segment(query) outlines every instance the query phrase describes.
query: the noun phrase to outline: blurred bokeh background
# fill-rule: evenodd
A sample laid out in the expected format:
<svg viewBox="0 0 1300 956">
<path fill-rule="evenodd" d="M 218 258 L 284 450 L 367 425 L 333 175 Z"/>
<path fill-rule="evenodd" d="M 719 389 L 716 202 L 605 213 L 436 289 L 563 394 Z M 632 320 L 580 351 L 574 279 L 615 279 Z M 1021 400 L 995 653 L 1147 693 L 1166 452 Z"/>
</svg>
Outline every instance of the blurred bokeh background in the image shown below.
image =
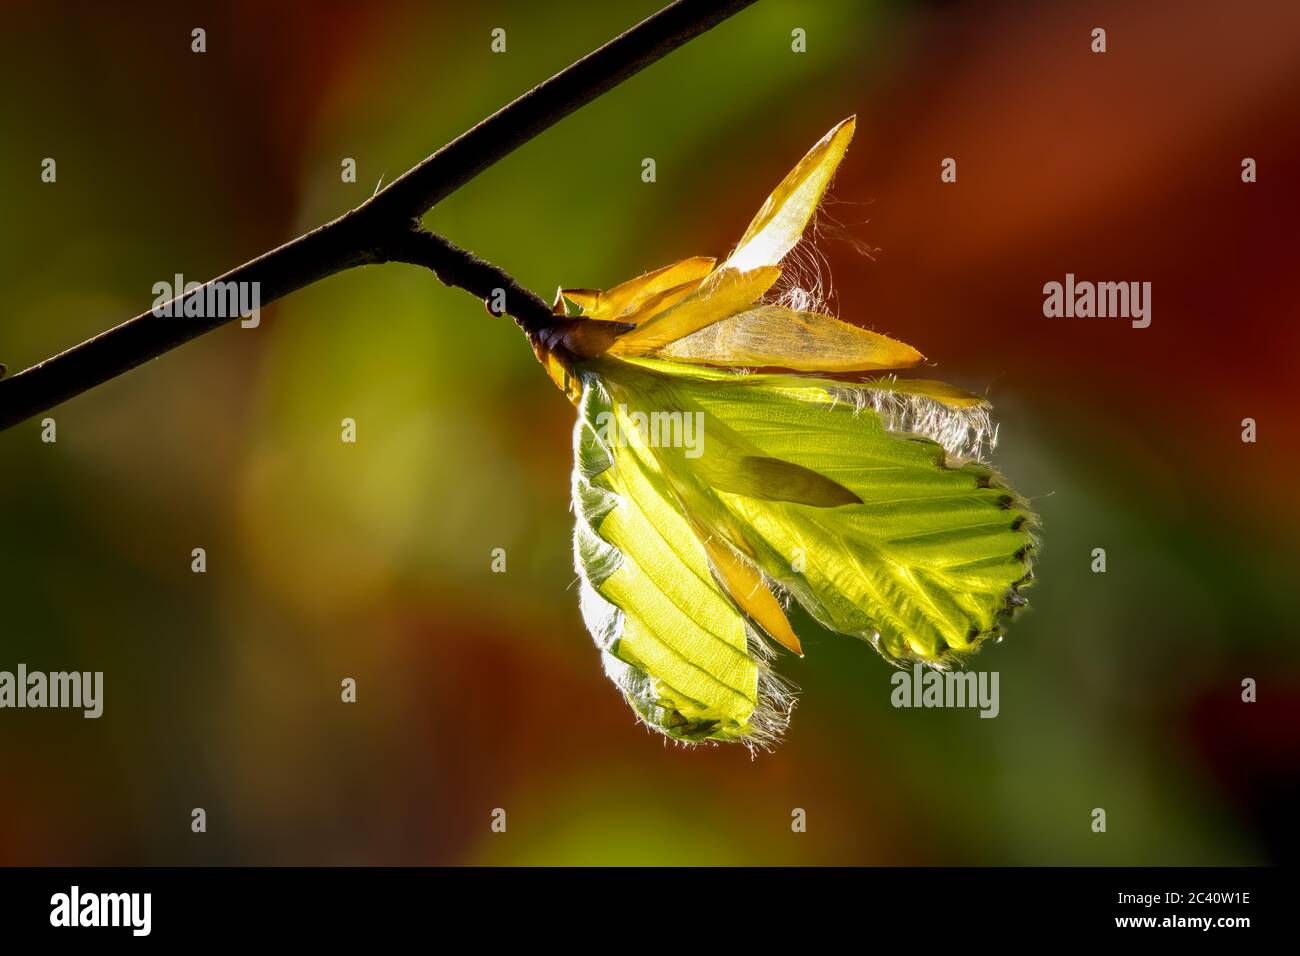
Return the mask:
<svg viewBox="0 0 1300 956">
<path fill-rule="evenodd" d="M 0 710 L 0 863 L 1246 864 L 1293 857 L 1300 690 L 1297 645 L 1296 261 L 1300 246 L 1300 7 L 1278 2 L 931 3 L 762 0 L 502 160 L 433 211 L 426 222 L 548 297 L 558 285 L 605 286 L 682 256 L 724 253 L 784 171 L 834 122 L 856 112 L 860 127 L 826 212 L 843 227 L 825 241 L 841 316 L 913 343 L 936 362 L 928 374 L 990 395 L 1003 427 L 997 462 L 1042 510 L 1046 539 L 1030 610 L 974 666 L 1001 672 L 1001 716 L 891 708 L 890 668 L 867 647 L 795 619 L 809 654 L 780 667 L 804 692 L 784 745 L 753 760 L 743 748 L 677 748 L 642 730 L 605 676 L 578 614 L 569 543 L 570 406 L 547 380 L 515 326 L 420 269 L 393 264 L 334 277 L 265 309 L 260 329 L 225 328 L 56 409 L 58 443 L 42 444 L 37 420 L 0 433 L 0 668 L 104 670 L 105 715 Z M 246 3 L 6 3 L 0 43 L 0 360 L 13 372 L 149 307 L 158 280 L 208 278 L 345 210 L 480 118 L 656 9 L 657 2 Z M 1152 281 L 1152 324 L 1042 317 L 1042 286 L 1069 271 L 1083 279 Z M 208 810 L 208 834 L 190 833 L 192 807 Z M 1259 703 L 1240 702 L 1242 678 L 1259 681 Z M 958 183 L 940 183 L 942 158 L 958 160 Z M 340 703 L 342 678 L 358 680 L 358 703 Z M 207 548 L 208 572 L 190 573 L 193 547 Z M 57 159 L 57 184 L 40 182 L 42 158 Z M 1108 811 L 1108 833 L 1090 832 L 1092 808 Z M 357 444 L 340 442 L 342 418 L 358 421 Z M 207 29 L 207 53 L 189 51 L 193 27 Z M 507 573 L 490 573 L 491 549 L 506 549 Z M 1258 183 L 1241 182 L 1242 158 L 1258 161 Z M 358 182 L 340 182 L 342 158 L 356 159 Z M 507 53 L 489 50 L 492 28 L 507 30 Z M 1109 33 L 1104 56 L 1089 51 L 1096 26 Z M 1244 417 L 1258 420 L 1258 442 L 1241 442 Z M 807 810 L 807 833 L 791 833 L 792 809 Z M 488 828 L 496 807 L 508 811 L 507 834 Z M 1108 572 L 1090 572 L 1095 547 L 1107 549 Z M 642 158 L 656 159 L 657 182 L 641 182 Z M 793 28 L 806 30 L 807 53 L 791 52 Z"/>
</svg>

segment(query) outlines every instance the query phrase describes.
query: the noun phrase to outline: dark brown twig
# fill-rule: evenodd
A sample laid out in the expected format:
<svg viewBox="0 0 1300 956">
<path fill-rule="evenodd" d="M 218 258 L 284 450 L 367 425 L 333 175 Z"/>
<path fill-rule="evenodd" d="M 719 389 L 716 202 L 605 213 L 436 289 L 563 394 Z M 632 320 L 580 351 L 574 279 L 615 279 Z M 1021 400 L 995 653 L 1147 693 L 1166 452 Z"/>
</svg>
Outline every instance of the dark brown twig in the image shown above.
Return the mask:
<svg viewBox="0 0 1300 956">
<path fill-rule="evenodd" d="M 540 297 L 523 287 L 511 276 L 498 267 L 455 245 L 443 237 L 421 228 L 418 222 L 413 221 L 410 229 L 395 236 L 380 251 L 385 261 L 396 261 L 423 266 L 431 270 L 443 284 L 466 290 L 483 300 L 493 314 L 509 314 L 526 333 L 531 335 L 554 320 L 551 309 Z M 499 289 L 505 308 L 497 310 L 492 303 Z"/>
<path fill-rule="evenodd" d="M 191 295 L 206 296 L 213 283 L 258 283 L 262 306 L 327 276 L 359 265 L 400 260 L 430 267 L 441 280 L 489 300 L 495 289 L 504 289 L 507 309 L 530 335 L 551 320 L 547 305 L 502 270 L 411 224 L 436 204 L 485 169 L 566 116 L 756 0 L 678 0 L 523 95 L 425 159 L 354 210 L 207 283 Z M 237 318 L 161 318 L 149 311 L 0 382 L 0 429 L 10 427 Z"/>
</svg>

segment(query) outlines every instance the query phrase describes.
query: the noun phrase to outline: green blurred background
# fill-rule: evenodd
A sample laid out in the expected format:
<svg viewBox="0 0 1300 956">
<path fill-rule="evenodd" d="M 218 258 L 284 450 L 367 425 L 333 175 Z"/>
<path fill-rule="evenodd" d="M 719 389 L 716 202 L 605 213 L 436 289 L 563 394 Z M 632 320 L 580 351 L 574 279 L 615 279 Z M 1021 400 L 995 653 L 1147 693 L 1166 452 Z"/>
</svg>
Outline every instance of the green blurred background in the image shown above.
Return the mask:
<svg viewBox="0 0 1300 956">
<path fill-rule="evenodd" d="M 1244 864 L 1292 857 L 1300 701 L 1296 582 L 1295 264 L 1300 247 L 1300 16 L 1294 3 L 935 3 L 763 0 L 514 152 L 435 209 L 426 222 L 549 297 L 557 285 L 603 287 L 683 256 L 724 253 L 784 171 L 833 123 L 856 112 L 860 126 L 827 211 L 844 229 L 825 241 L 841 315 L 916 345 L 937 363 L 927 374 L 991 395 L 1003 429 L 997 461 L 1043 512 L 1046 545 L 1028 612 L 972 666 L 1001 672 L 1001 716 L 891 708 L 890 668 L 867 647 L 796 619 L 808 656 L 779 666 L 804 692 L 784 745 L 753 760 L 743 748 L 677 748 L 642 730 L 605 676 L 578 614 L 568 501 L 571 413 L 512 324 L 413 266 L 370 267 L 326 280 L 265 310 L 261 328 L 221 330 L 56 409 L 58 443 L 42 444 L 38 420 L 0 434 L 0 668 L 104 670 L 105 715 L 0 710 L 0 863 Z M 13 372 L 149 307 L 157 280 L 209 278 L 339 213 L 496 108 L 656 9 L 656 2 L 216 4 L 6 4 L 0 46 L 1 361 Z M 1083 279 L 1152 281 L 1153 324 L 1043 318 L 1041 286 L 1069 271 Z M 1259 680 L 1259 704 L 1240 703 L 1242 678 Z M 1093 27 L 1107 28 L 1109 53 L 1089 52 Z M 190 573 L 191 548 L 207 548 L 208 573 Z M 192 807 L 208 810 L 208 833 L 190 833 Z M 343 677 L 359 681 L 357 704 L 339 702 Z M 40 183 L 41 158 L 57 159 L 58 183 Z M 957 158 L 958 183 L 940 183 L 939 162 Z M 1259 183 L 1240 182 L 1244 156 L 1258 160 Z M 194 26 L 207 29 L 207 54 L 189 52 Z M 1092 808 L 1107 809 L 1108 833 L 1090 832 Z M 339 441 L 344 416 L 358 421 L 356 445 Z M 1258 443 L 1239 440 L 1245 416 L 1258 419 Z M 340 182 L 342 158 L 356 158 L 358 183 Z M 492 28 L 507 29 L 507 53 L 489 51 Z M 507 550 L 507 573 L 489 572 L 492 548 Z M 1090 573 L 1094 547 L 1107 549 L 1108 573 Z M 807 833 L 791 833 L 792 809 L 807 811 Z M 641 182 L 642 158 L 656 159 L 657 182 Z M 505 835 L 488 827 L 496 807 L 508 811 Z M 807 53 L 791 52 L 793 28 L 807 31 Z"/>
</svg>

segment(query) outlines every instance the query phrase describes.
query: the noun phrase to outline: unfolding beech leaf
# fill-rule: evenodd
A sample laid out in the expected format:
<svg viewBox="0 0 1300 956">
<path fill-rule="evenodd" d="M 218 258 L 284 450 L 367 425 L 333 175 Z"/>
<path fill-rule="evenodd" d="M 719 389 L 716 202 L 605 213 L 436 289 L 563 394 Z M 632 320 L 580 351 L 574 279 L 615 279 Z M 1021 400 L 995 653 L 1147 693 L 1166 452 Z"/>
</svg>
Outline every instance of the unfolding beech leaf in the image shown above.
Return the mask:
<svg viewBox="0 0 1300 956">
<path fill-rule="evenodd" d="M 679 507 L 649 448 L 639 442 L 627 408 L 611 402 L 608 393 L 593 380 L 583 392 L 575 434 L 574 509 L 576 518 L 575 557 L 582 579 L 582 612 L 588 627 L 603 653 L 606 672 L 647 724 L 681 740 L 732 740 L 771 741 L 783 730 L 789 714 L 789 694 L 755 647 L 760 638 L 714 577 L 704 548 Z"/>
<path fill-rule="evenodd" d="M 700 525 L 739 539 L 759 570 L 829 629 L 867 639 L 888 658 L 947 666 L 1000 630 L 1001 621 L 1022 603 L 1018 590 L 1028 581 L 1037 518 L 994 470 L 977 459 L 993 435 L 986 408 L 955 408 L 926 397 L 895 391 L 890 382 L 849 385 L 831 380 L 777 375 L 741 375 L 660 361 L 598 362 L 604 387 L 630 407 L 679 409 L 701 418 L 700 457 L 691 460 L 675 449 L 658 448 L 661 467 L 676 481 L 695 483 L 691 512 Z M 814 471 L 852 492 L 860 500 L 834 507 L 734 493 L 709 479 L 711 457 L 730 458 L 729 439 L 713 444 L 714 431 L 736 434 L 771 458 Z"/>
<path fill-rule="evenodd" d="M 912 347 L 815 311 L 795 311 L 765 299 L 781 271 L 781 261 L 801 237 L 852 138 L 852 119 L 828 132 L 774 191 L 728 260 L 716 267 L 704 258 L 684 260 L 608 290 L 564 289 L 562 298 L 580 311 L 533 333 L 533 345 L 549 374 L 578 406 L 572 505 L 577 519 L 574 546 L 585 620 L 602 653 L 607 672 L 646 724 L 680 741 L 739 741 L 759 747 L 774 743 L 789 720 L 793 698 L 770 664 L 776 645 L 803 653 L 783 606 L 797 603 L 825 629 L 867 640 L 887 661 L 957 667 L 1022 606 L 1037 542 L 1037 517 L 985 459 L 996 438 L 986 399 L 942 382 L 884 377 L 854 383 L 810 374 L 907 368 L 923 360 Z M 786 368 L 789 373 L 751 374 L 754 367 Z"/>
</svg>

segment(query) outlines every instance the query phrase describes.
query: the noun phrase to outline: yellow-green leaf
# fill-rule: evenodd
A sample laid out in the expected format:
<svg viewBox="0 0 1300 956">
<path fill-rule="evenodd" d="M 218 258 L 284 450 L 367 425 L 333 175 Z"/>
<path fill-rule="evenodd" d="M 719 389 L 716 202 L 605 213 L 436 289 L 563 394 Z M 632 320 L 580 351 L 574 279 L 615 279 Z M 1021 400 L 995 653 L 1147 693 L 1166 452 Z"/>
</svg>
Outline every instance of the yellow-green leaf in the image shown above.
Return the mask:
<svg viewBox="0 0 1300 956">
<path fill-rule="evenodd" d="M 583 616 L 603 655 L 606 671 L 644 722 L 662 732 L 683 740 L 744 740 L 758 744 L 776 738 L 788 718 L 789 696 L 750 645 L 755 639 L 745 618 L 715 579 L 706 551 L 679 508 L 648 447 L 639 443 L 625 407 L 613 402 L 597 377 L 586 375 L 575 436 L 574 509 L 576 517 L 575 561 L 582 580 Z"/>
<path fill-rule="evenodd" d="M 698 524 L 724 535 L 739 536 L 758 567 L 828 628 L 867 639 L 892 661 L 918 660 L 946 667 L 999 631 L 1002 621 L 1023 602 L 1018 591 L 1028 582 L 1036 516 L 992 468 L 976 460 L 993 434 L 986 407 L 955 407 L 881 383 L 856 386 L 796 376 L 743 375 L 650 360 L 617 363 L 597 362 L 615 395 L 632 407 L 673 409 L 703 416 L 702 453 L 693 460 L 675 449 L 657 449 L 660 466 L 678 482 L 693 482 L 697 493 L 684 499 Z M 860 501 L 833 507 L 743 493 L 719 485 L 714 476 L 735 453 L 733 435 L 771 459 L 814 472 L 852 492 Z"/>
</svg>

